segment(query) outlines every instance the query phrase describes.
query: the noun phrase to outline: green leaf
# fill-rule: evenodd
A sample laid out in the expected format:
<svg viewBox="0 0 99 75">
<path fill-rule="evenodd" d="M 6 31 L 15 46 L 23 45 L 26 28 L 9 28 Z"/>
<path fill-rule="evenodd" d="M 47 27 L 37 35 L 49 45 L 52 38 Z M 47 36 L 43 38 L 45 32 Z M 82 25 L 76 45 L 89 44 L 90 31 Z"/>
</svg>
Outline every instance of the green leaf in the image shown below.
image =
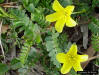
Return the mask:
<svg viewBox="0 0 99 75">
<path fill-rule="evenodd" d="M 67 37 L 68 37 L 66 33 L 62 33 L 64 34 L 60 34 L 58 40 L 59 38 L 58 42 L 59 40 L 59 46 L 62 50 L 66 50 L 68 44 L 68 40 Z"/>
<path fill-rule="evenodd" d="M 27 59 L 30 51 L 31 45 L 28 41 L 24 43 L 24 47 L 23 45 L 22 47 L 19 59 L 20 61 L 23 65 L 26 64 Z"/>
<path fill-rule="evenodd" d="M 0 75 L 1 75 L 8 71 L 9 69 L 7 65 L 5 64 L 0 63 Z"/>
<path fill-rule="evenodd" d="M 22 67 L 22 65 L 20 61 L 21 60 L 19 60 L 15 58 L 15 60 L 14 58 L 11 62 L 11 68 L 14 70 L 18 69 Z"/>
<path fill-rule="evenodd" d="M 93 34 L 91 39 L 92 41 L 91 40 L 92 46 L 93 47 L 95 51 L 99 51 L 99 34 L 95 35 L 96 34 Z"/>
<path fill-rule="evenodd" d="M 95 62 L 96 65 L 99 66 L 99 58 L 97 58 Z"/>
<path fill-rule="evenodd" d="M 17 17 L 18 18 L 13 21 L 12 22 L 13 24 L 13 28 L 16 29 L 19 27 L 19 31 L 17 32 L 21 33 L 19 32 L 24 31 L 24 35 L 23 35 L 25 40 L 27 40 L 34 43 L 34 42 L 39 43 L 42 41 L 40 30 L 40 26 L 37 25 L 39 24 L 33 24 L 33 23 L 25 13 L 25 11 L 23 10 L 13 10 L 15 9 L 11 10 L 11 14 Z"/>
<path fill-rule="evenodd" d="M 41 41 L 41 35 L 39 34 L 37 35 L 35 41 L 36 39 L 36 43 L 40 43 Z"/>
<path fill-rule="evenodd" d="M 18 69 L 19 75 L 27 75 L 28 71 L 27 67 L 28 68 L 27 66 L 23 66 L 22 68 Z"/>
<path fill-rule="evenodd" d="M 36 63 L 38 60 L 39 62 L 40 54 L 41 53 L 38 53 L 36 48 L 32 47 L 31 48 L 31 49 L 29 53 L 29 57 L 28 55 L 27 61 L 28 65 L 33 67 Z"/>
<path fill-rule="evenodd" d="M 24 6 L 29 12 L 33 13 L 35 7 L 34 6 L 33 2 L 29 2 L 32 0 L 22 0 L 22 2 Z"/>
<path fill-rule="evenodd" d="M 35 7 L 36 7 L 40 0 L 33 0 L 33 3 Z"/>
<path fill-rule="evenodd" d="M 99 35 L 99 19 L 97 19 L 93 17 L 90 24 L 88 26 L 91 31 L 95 34 L 97 34 L 98 33 Z"/>
<path fill-rule="evenodd" d="M 60 0 L 60 3 L 65 7 L 68 5 L 72 5 L 73 1 L 72 3 L 72 0 Z"/>
<path fill-rule="evenodd" d="M 70 72 L 70 75 L 79 75 L 81 74 L 77 74 L 74 70 L 73 67 Z"/>
<path fill-rule="evenodd" d="M 35 7 L 34 7 L 33 3 L 31 3 L 27 6 L 24 7 L 30 12 L 33 13 Z"/>
<path fill-rule="evenodd" d="M 60 64 L 56 59 L 56 57 L 57 53 L 61 52 L 60 47 L 59 49 L 58 39 L 57 39 L 59 35 L 59 33 L 55 33 L 55 31 L 52 31 L 52 35 L 47 37 L 46 37 L 45 41 L 46 39 L 46 46 L 48 52 L 49 52 L 48 56 L 49 54 L 50 60 L 54 63 L 52 64 L 56 65 L 56 66 L 58 69 L 61 65 Z"/>
<path fill-rule="evenodd" d="M 44 14 L 44 8 L 40 7 L 38 8 L 36 8 L 34 12 L 35 13 L 31 13 L 31 17 L 32 21 L 36 22 L 38 25 L 41 25 L 39 26 L 43 28 L 49 25 L 49 22 L 46 21 Z"/>
<path fill-rule="evenodd" d="M 24 5 L 28 5 L 29 1 L 30 0 L 22 0 L 22 1 Z"/>
<path fill-rule="evenodd" d="M 93 8 L 97 6 L 99 7 L 99 0 L 92 0 L 92 6 Z"/>
<path fill-rule="evenodd" d="M 0 0 L 0 3 L 3 3 L 4 1 L 5 0 Z"/>
</svg>

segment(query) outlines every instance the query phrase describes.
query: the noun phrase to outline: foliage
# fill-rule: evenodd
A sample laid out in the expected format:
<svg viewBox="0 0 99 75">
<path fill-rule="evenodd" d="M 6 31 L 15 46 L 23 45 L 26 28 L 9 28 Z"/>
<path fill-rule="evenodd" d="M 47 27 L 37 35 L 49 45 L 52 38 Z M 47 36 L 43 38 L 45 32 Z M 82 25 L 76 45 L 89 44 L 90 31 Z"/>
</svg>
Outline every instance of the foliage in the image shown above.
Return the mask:
<svg viewBox="0 0 99 75">
<path fill-rule="evenodd" d="M 40 53 L 42 52 L 38 53 L 36 48 L 32 47 L 31 46 L 30 52 L 29 52 L 26 64 L 30 66 L 35 66 L 35 65 L 38 61 L 40 58 Z"/>
<path fill-rule="evenodd" d="M 73 0 L 60 0 L 60 3 L 65 7 L 68 5 L 72 5 L 73 4 Z"/>
<path fill-rule="evenodd" d="M 14 70 L 21 68 L 22 64 L 21 64 L 20 60 L 15 58 L 16 59 L 12 59 L 10 68 Z"/>
<path fill-rule="evenodd" d="M 72 73 L 69 75 L 79 75 L 81 74 L 77 74 L 74 70 L 75 69 L 71 69 L 70 73 Z"/>
<path fill-rule="evenodd" d="M 98 60 L 97 58 L 95 62 L 96 66 L 99 66 L 99 57 Z"/>
<path fill-rule="evenodd" d="M 93 34 L 91 40 L 92 38 L 92 45 L 95 51 L 99 51 L 99 35 L 98 34 L 96 35 Z"/>
<path fill-rule="evenodd" d="M 63 33 L 64 34 L 60 34 L 58 37 L 59 46 L 64 53 L 64 49 L 66 52 L 68 43 L 68 38 L 67 34 Z"/>
<path fill-rule="evenodd" d="M 13 27 L 15 29 L 19 27 L 20 28 L 18 32 L 19 34 L 20 32 L 24 31 L 24 37 L 23 38 L 27 40 L 28 39 L 28 41 L 33 41 L 33 40 L 37 40 L 35 42 L 39 43 L 41 41 L 41 36 L 40 36 L 40 29 L 39 29 L 39 26 L 37 24 L 33 24 L 32 21 L 28 18 L 28 16 L 26 15 L 24 10 L 22 11 L 21 10 L 11 10 L 11 14 L 14 15 L 17 18 L 11 22 L 13 23 Z M 32 33 L 32 34 L 31 33 Z M 36 33 L 36 34 L 35 33 Z M 27 36 L 28 35 L 28 36 Z M 29 39 L 28 38 L 29 38 Z"/>
<path fill-rule="evenodd" d="M 98 70 L 99 64 L 99 59 L 98 57 L 94 63 L 96 67 L 97 65 L 97 69 L 96 69 L 99 73 L 99 68 Z"/>
<path fill-rule="evenodd" d="M 97 34 L 98 33 L 99 35 L 99 20 L 95 18 L 92 18 L 91 23 L 89 25 L 89 29 L 95 34 Z"/>
<path fill-rule="evenodd" d="M 29 55 L 31 45 L 27 43 L 24 43 L 24 47 L 23 45 L 20 55 L 20 60 L 22 64 L 26 64 L 25 63 L 28 57 L 28 53 Z"/>
<path fill-rule="evenodd" d="M 89 25 L 89 29 L 93 32 L 92 39 L 91 37 L 92 42 L 91 42 L 93 47 L 95 51 L 99 51 L 99 45 L 98 47 L 99 43 L 99 20 L 95 18 L 92 18 L 92 21 Z"/>
<path fill-rule="evenodd" d="M 38 3 L 36 2 L 40 0 L 36 0 L 35 3 L 34 2 L 33 4 L 33 0 L 22 0 L 23 6 L 27 9 L 25 10 L 29 10 L 28 11 L 33 13 L 34 9 L 34 5 L 35 4 Z"/>
<path fill-rule="evenodd" d="M 99 2 L 99 1 L 96 0 L 92 0 L 92 6 L 93 8 L 97 6 L 98 6 Z"/>
<path fill-rule="evenodd" d="M 0 75 L 1 75 L 8 71 L 9 69 L 7 65 L 5 64 L 0 63 Z"/>
<path fill-rule="evenodd" d="M 47 51 L 50 53 L 48 54 L 51 58 L 51 62 L 52 61 L 54 65 L 56 65 L 57 68 L 61 67 L 60 66 L 59 62 L 56 60 L 56 54 L 62 51 L 60 49 L 58 46 L 59 46 L 57 37 L 59 36 L 59 33 L 55 33 L 54 29 L 52 32 L 52 35 L 47 37 L 46 38 L 46 45 Z"/>
<path fill-rule="evenodd" d="M 3 3 L 4 1 L 5 0 L 0 0 L 0 3 Z"/>
<path fill-rule="evenodd" d="M 12 71 L 12 70 L 18 72 L 19 74 L 20 75 L 28 75 L 27 72 L 28 74 L 31 70 L 31 67 L 33 70 L 36 64 L 40 63 L 44 70 L 44 75 L 60 75 L 60 72 L 59 72 L 61 64 L 56 60 L 56 54 L 62 52 L 67 52 L 71 44 L 71 42 L 70 38 L 73 36 L 74 32 L 77 31 L 78 32 L 79 30 L 80 24 L 83 19 L 85 21 L 84 25 L 87 22 L 89 30 L 91 30 L 91 32 L 90 33 L 92 34 L 91 38 L 89 34 L 89 36 L 91 39 L 91 43 L 95 51 L 99 51 L 99 19 L 94 15 L 96 10 L 95 8 L 99 8 L 99 1 L 97 0 L 59 0 L 60 4 L 64 7 L 65 7 L 68 5 L 74 5 L 75 7 L 74 13 L 71 15 L 78 23 L 77 27 L 74 28 L 68 28 L 65 26 L 62 33 L 59 33 L 55 31 L 54 26 L 55 22 L 51 23 L 50 23 L 45 19 L 46 15 L 53 13 L 52 5 L 54 0 L 9 0 L 9 3 L 11 3 L 11 5 L 6 3 L 5 4 L 6 0 L 0 0 L 0 25 L 2 20 L 3 24 L 2 27 L 6 32 L 3 33 L 1 30 L 1 34 L 0 39 L 2 42 L 3 47 L 6 59 L 6 61 L 2 58 L 5 56 L 1 55 L 0 55 L 0 75 L 3 75 L 4 73 Z M 12 56 L 11 54 L 14 50 L 15 49 L 16 51 L 16 57 L 11 58 L 10 56 Z M 77 75 L 77 73 L 73 70 L 71 70 L 70 74 L 73 75 Z M 97 58 L 96 60 L 96 64 L 99 65 L 98 60 Z M 80 39 L 78 43 L 77 41 L 77 44 L 82 42 Z M 1 62 L 5 61 L 5 63 L 1 63 Z M 15 6 L 19 6 L 15 8 L 14 6 Z M 72 31 L 72 29 L 74 29 L 76 30 Z M 3 54 L 1 52 L 0 50 L 0 54 Z M 8 8 L 6 7 L 8 6 L 10 7 Z M 68 29 L 69 29 L 71 30 L 70 32 Z M 13 6 L 14 7 L 11 7 L 9 6 Z M 79 34 L 79 33 L 76 34 L 80 35 Z M 15 4 L 12 3 L 14 2 Z"/>
<path fill-rule="evenodd" d="M 40 7 L 37 9 L 35 9 L 34 13 L 31 13 L 31 20 L 35 22 L 39 25 L 41 25 L 39 26 L 43 28 L 47 25 L 48 27 L 49 23 L 45 20 L 45 17 L 43 13 L 44 13 L 45 9 L 44 9 Z"/>
</svg>

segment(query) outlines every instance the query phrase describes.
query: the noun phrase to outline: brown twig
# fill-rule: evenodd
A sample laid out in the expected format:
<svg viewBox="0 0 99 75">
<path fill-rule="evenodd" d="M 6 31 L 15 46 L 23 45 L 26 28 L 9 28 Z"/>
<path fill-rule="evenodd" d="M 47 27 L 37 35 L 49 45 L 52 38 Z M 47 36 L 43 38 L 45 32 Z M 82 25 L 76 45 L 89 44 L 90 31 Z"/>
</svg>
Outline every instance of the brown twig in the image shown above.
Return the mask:
<svg viewBox="0 0 99 75">
<path fill-rule="evenodd" d="M 2 7 L 6 8 L 18 8 L 18 6 L 13 6 L 12 6 L 7 5 Z"/>
<path fill-rule="evenodd" d="M 0 4 L 1 7 L 8 8 L 18 8 L 17 4 L 16 6 L 17 2 L 9 2 L 11 3 L 6 3 Z"/>
<path fill-rule="evenodd" d="M 87 61 L 90 61 L 94 59 L 99 58 L 99 55 L 95 56 L 94 56 L 88 59 Z"/>
<path fill-rule="evenodd" d="M 18 3 L 16 2 L 9 2 L 11 3 L 6 3 L 0 4 L 0 6 L 11 5 L 16 5 Z"/>
</svg>

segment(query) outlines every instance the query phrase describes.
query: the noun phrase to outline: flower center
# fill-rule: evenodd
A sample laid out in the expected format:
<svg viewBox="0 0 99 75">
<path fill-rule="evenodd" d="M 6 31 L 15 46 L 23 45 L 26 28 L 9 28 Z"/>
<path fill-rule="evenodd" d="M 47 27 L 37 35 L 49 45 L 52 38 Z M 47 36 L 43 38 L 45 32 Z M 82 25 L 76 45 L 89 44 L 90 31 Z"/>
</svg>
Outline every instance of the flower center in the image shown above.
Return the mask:
<svg viewBox="0 0 99 75">
<path fill-rule="evenodd" d="M 69 62 L 72 64 L 76 61 L 76 59 L 75 55 L 68 55 Z"/>
</svg>

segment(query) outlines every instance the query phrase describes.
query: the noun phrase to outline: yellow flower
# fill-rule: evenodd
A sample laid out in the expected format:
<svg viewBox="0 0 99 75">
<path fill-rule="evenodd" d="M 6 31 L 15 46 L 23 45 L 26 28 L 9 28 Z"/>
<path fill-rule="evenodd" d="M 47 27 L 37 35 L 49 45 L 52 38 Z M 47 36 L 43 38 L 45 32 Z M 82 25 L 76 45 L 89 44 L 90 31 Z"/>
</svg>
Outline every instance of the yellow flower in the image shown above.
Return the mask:
<svg viewBox="0 0 99 75">
<path fill-rule="evenodd" d="M 65 26 L 72 27 L 76 26 L 76 22 L 71 18 L 71 15 L 74 9 L 74 6 L 73 5 L 69 5 L 65 8 L 62 7 L 58 1 L 59 0 L 55 0 L 52 7 L 54 11 L 55 9 L 56 12 L 52 14 L 46 16 L 46 20 L 50 22 L 52 22 L 56 21 L 55 28 L 57 31 L 61 33 L 63 29 L 65 23 L 67 25 Z"/>
<path fill-rule="evenodd" d="M 84 61 L 88 60 L 88 55 L 78 55 L 77 52 L 77 45 L 75 44 L 73 44 L 70 49 L 68 53 L 67 51 L 67 54 L 62 53 L 58 53 L 56 56 L 56 59 L 61 63 L 63 63 L 63 65 L 61 69 L 61 73 L 64 74 L 68 73 L 72 67 L 73 67 L 75 71 L 83 71 L 82 66 L 81 68 L 80 62 L 84 62 Z"/>
</svg>

